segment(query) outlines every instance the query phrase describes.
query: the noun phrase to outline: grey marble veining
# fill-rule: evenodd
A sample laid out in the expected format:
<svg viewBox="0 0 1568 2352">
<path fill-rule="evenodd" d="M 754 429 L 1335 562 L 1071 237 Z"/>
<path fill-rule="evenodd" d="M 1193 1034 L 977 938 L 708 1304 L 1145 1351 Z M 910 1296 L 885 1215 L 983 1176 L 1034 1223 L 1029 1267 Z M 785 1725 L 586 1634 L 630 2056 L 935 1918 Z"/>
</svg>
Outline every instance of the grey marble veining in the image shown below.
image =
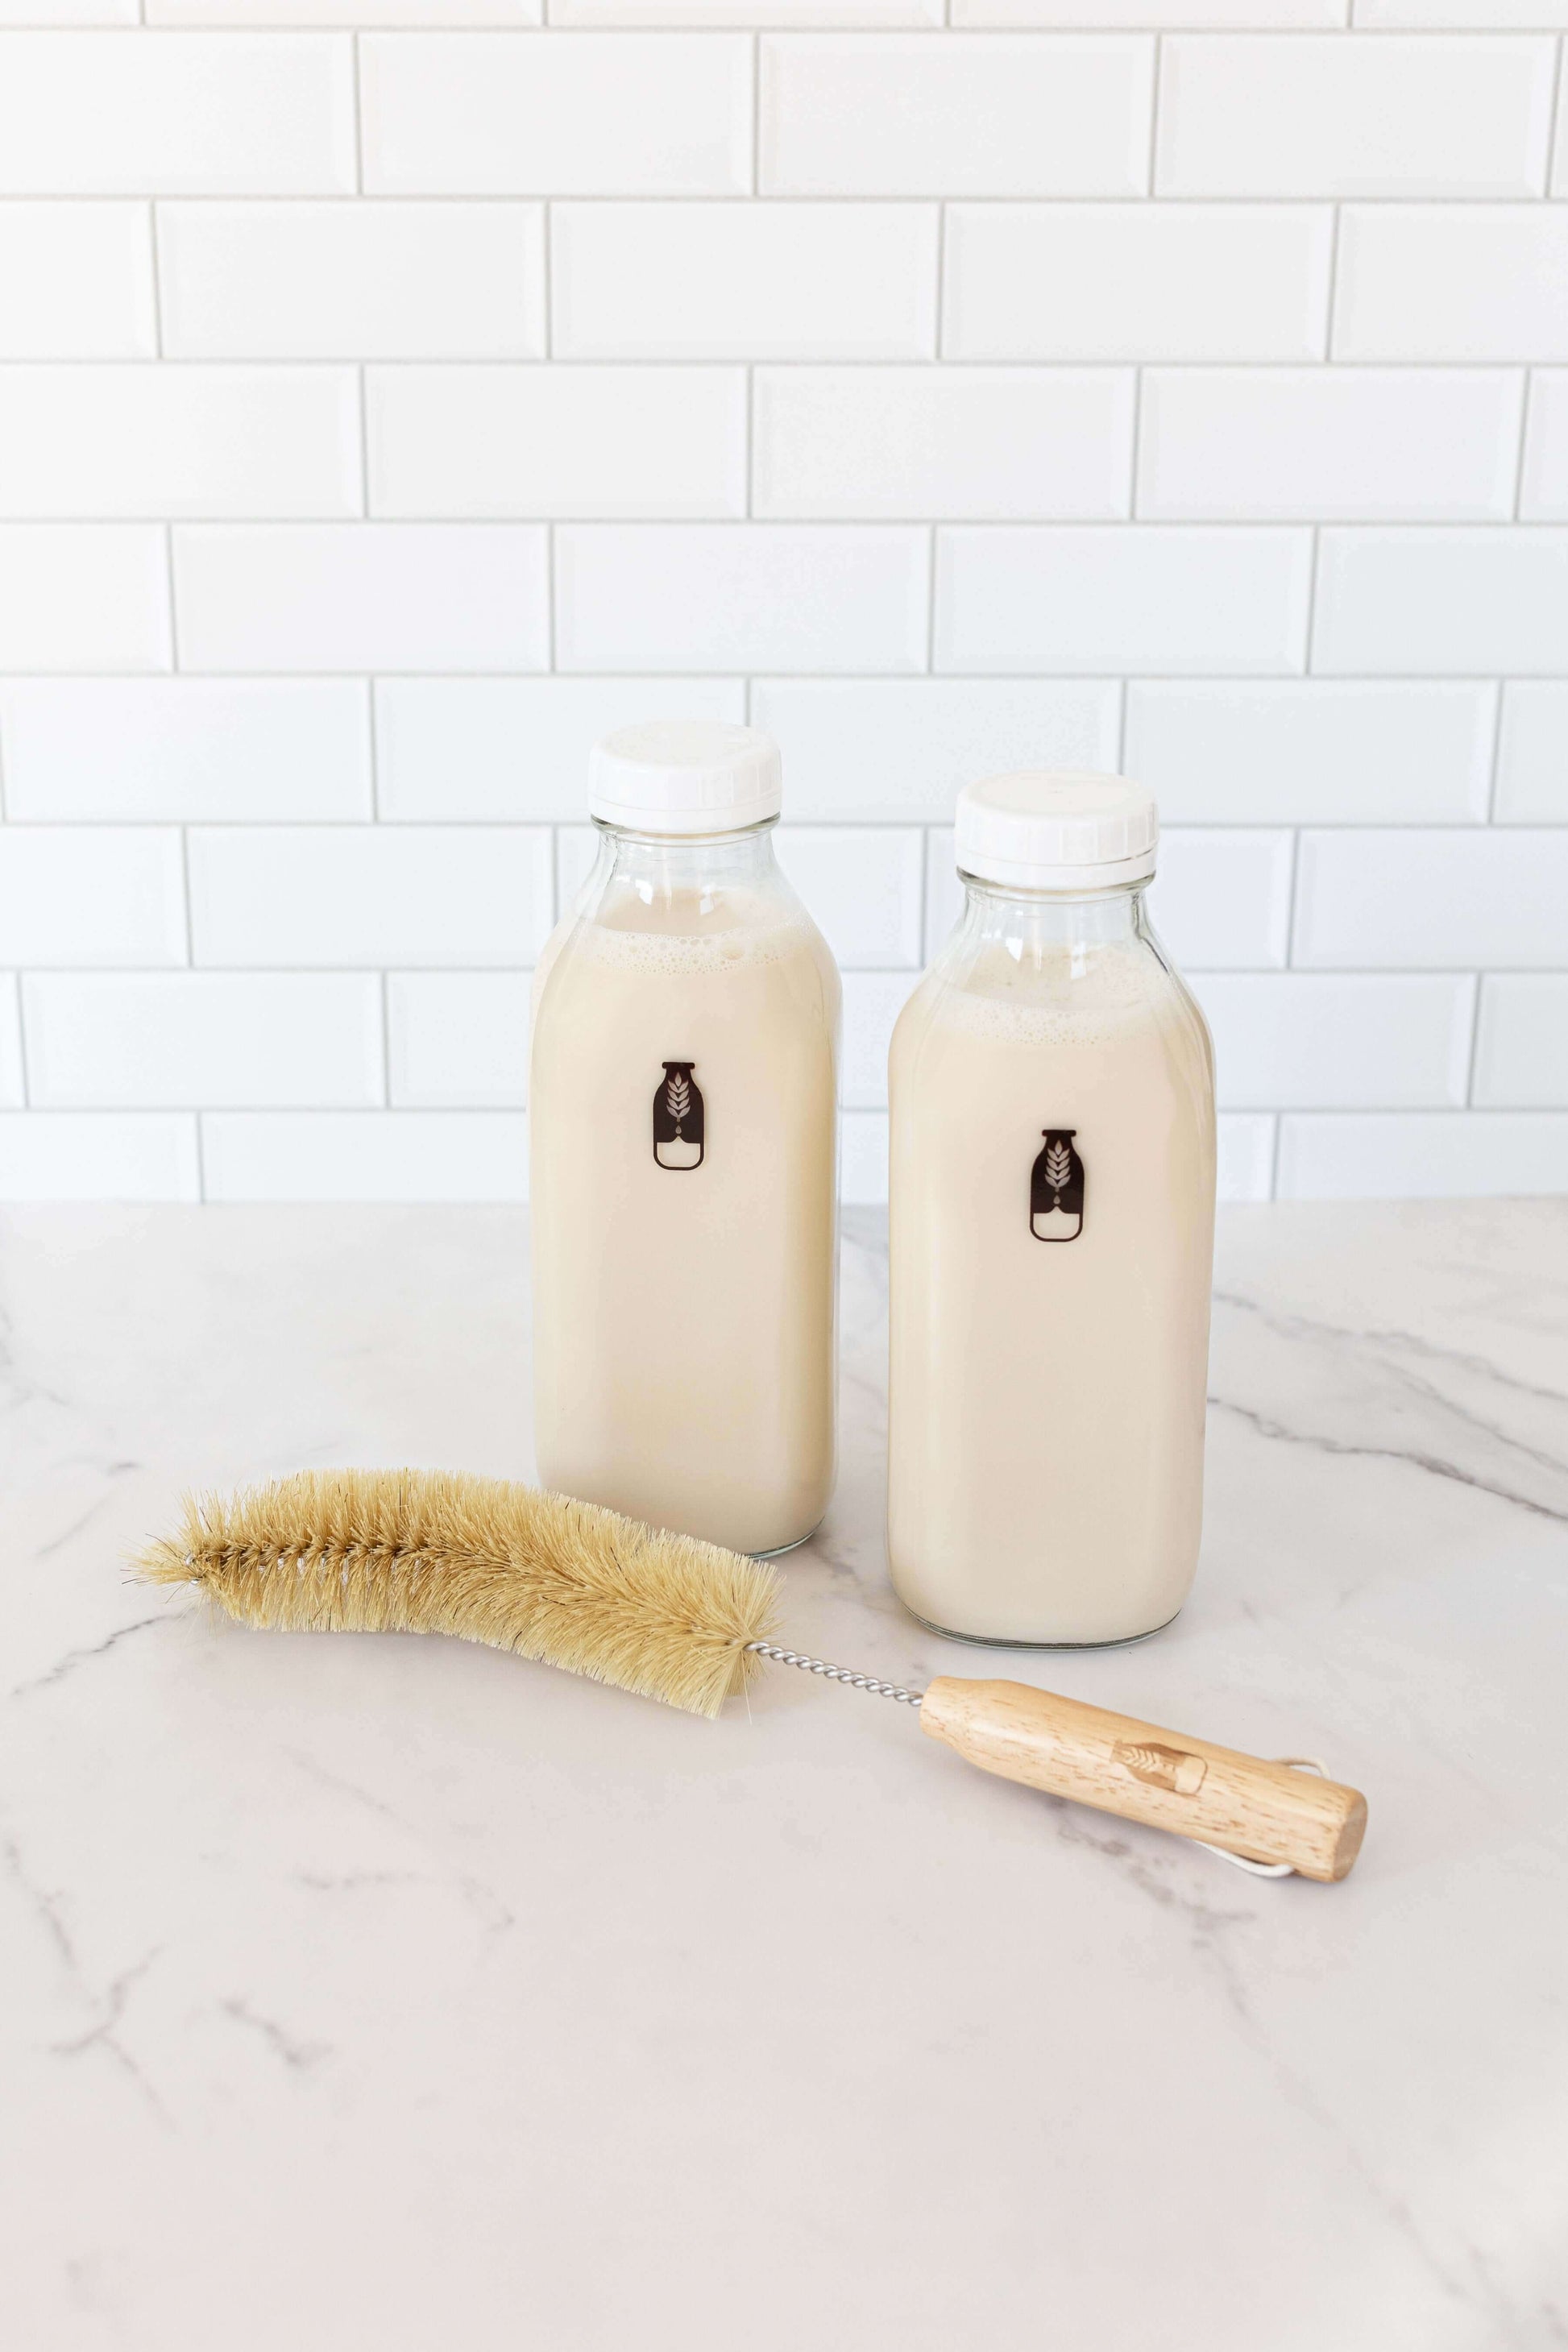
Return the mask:
<svg viewBox="0 0 1568 2352">
<path fill-rule="evenodd" d="M 888 1592 L 880 1551 L 886 1255 L 875 1218 L 850 1216 L 844 1260 L 841 1485 L 821 1537 L 787 1566 L 789 1641 L 895 1681 L 1002 1671 L 1268 1753 L 1318 1752 L 1370 1794 L 1373 1824 L 1358 1872 L 1340 1888 L 1248 1880 L 1194 1848 L 970 1772 L 899 1707 L 778 1670 L 714 1726 L 453 1643 L 253 1636 L 127 1580 L 121 1559 L 190 1485 L 220 1486 L 308 1463 L 422 1461 L 521 1475 L 528 1469 L 523 1223 L 514 1212 L 453 1209 L 34 1211 L 0 1223 L 0 2144 L 5 2154 L 0 2338 L 22 2352 L 498 2352 L 521 2343 L 561 2352 L 1541 2352 L 1568 2344 L 1568 1204 L 1237 1210 L 1221 1223 L 1204 1567 L 1178 1623 L 1142 1649 L 1054 1658 L 961 1650 L 912 1624 Z"/>
</svg>

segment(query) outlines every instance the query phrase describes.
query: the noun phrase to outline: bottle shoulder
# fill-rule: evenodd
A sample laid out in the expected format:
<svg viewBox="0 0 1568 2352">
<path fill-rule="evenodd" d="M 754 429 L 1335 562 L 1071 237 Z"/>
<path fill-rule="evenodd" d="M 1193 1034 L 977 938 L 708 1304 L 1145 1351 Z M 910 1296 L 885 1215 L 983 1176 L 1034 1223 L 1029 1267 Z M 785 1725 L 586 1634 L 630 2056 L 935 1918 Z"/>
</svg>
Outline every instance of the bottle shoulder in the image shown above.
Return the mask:
<svg viewBox="0 0 1568 2352">
<path fill-rule="evenodd" d="M 1001 1004 L 1067 1010 L 1192 1003 L 1191 993 L 1156 937 L 1147 929 L 1113 940 L 1001 938 L 967 931 L 961 926 L 930 964 L 916 992 L 917 997 L 965 997 Z"/>
<path fill-rule="evenodd" d="M 1213 1058 L 1207 1026 L 1192 992 L 1147 932 L 1114 944 L 1054 943 L 1046 951 L 1019 952 L 1018 944 L 966 939 L 960 932 L 934 961 L 899 1014 L 889 1051 L 889 1076 L 895 1087 L 922 1082 L 922 1074 L 943 1085 L 979 1083 L 983 1068 L 1001 1079 L 1004 1069 L 1068 1056 L 1079 1068 L 1131 1053 L 1152 1067 L 1166 1064 L 1185 1074 L 1183 1083 L 1212 1093 Z"/>
</svg>

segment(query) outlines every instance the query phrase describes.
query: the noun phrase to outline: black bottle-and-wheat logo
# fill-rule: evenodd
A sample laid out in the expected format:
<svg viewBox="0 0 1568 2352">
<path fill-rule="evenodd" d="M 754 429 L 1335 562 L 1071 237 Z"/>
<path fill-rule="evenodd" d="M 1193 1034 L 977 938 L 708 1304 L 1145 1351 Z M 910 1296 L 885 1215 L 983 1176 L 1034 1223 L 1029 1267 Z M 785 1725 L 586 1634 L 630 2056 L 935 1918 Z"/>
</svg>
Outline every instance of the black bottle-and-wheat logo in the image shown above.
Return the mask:
<svg viewBox="0 0 1568 2352">
<path fill-rule="evenodd" d="M 653 1103 L 653 1148 L 655 1161 L 662 1168 L 678 1171 L 694 1170 L 701 1165 L 704 1156 L 704 1099 L 693 1078 L 693 1061 L 666 1061 L 663 1066 L 665 1076 L 656 1092 Z"/>
<path fill-rule="evenodd" d="M 1072 1144 L 1077 1129 L 1043 1129 L 1044 1146 L 1032 1166 L 1030 1192 L 1030 1231 L 1037 1239 L 1046 1242 L 1069 1242 L 1078 1238 L 1083 1229 L 1086 1181 L 1083 1162 Z"/>
</svg>

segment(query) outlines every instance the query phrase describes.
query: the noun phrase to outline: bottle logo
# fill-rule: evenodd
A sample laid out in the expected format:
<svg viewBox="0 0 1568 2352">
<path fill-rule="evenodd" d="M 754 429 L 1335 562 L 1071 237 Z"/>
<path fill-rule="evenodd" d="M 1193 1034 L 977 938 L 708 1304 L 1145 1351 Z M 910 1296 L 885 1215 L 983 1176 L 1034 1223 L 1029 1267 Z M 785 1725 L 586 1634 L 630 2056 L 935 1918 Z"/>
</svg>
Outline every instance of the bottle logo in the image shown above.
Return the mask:
<svg viewBox="0 0 1568 2352">
<path fill-rule="evenodd" d="M 1144 1784 L 1185 1796 L 1198 1792 L 1206 1776 L 1206 1761 L 1194 1754 L 1161 1742 L 1116 1742 L 1111 1748 L 1111 1760 L 1132 1777 Z"/>
<path fill-rule="evenodd" d="M 678 1171 L 695 1170 L 704 1159 L 704 1099 L 693 1078 L 693 1061 L 666 1061 L 663 1065 L 665 1076 L 653 1098 L 653 1153 L 658 1167 Z"/>
<path fill-rule="evenodd" d="M 1086 1178 L 1083 1163 L 1071 1142 L 1077 1129 L 1043 1129 L 1044 1145 L 1032 1167 L 1030 1192 L 1030 1229 L 1035 1238 L 1044 1242 L 1070 1242 L 1079 1237 L 1083 1228 Z"/>
</svg>

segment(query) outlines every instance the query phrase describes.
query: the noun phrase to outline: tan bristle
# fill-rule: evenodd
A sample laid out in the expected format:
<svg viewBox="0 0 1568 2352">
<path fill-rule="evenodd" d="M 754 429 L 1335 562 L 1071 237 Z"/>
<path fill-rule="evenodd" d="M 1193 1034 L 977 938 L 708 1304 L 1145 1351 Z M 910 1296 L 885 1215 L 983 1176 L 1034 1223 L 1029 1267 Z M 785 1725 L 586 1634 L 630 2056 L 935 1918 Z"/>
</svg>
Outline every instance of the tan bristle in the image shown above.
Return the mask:
<svg viewBox="0 0 1568 2352">
<path fill-rule="evenodd" d="M 264 1630 L 442 1633 L 513 1652 L 711 1717 L 758 1663 L 744 1646 L 773 1631 L 777 1580 L 773 1569 L 702 1541 L 654 1530 L 594 1505 L 506 1482 L 438 1472 L 350 1470 L 301 1473 L 228 1497 L 187 1497 L 182 1533 L 150 1545 L 134 1565 L 155 1582 L 198 1584 L 236 1620 Z"/>
</svg>

